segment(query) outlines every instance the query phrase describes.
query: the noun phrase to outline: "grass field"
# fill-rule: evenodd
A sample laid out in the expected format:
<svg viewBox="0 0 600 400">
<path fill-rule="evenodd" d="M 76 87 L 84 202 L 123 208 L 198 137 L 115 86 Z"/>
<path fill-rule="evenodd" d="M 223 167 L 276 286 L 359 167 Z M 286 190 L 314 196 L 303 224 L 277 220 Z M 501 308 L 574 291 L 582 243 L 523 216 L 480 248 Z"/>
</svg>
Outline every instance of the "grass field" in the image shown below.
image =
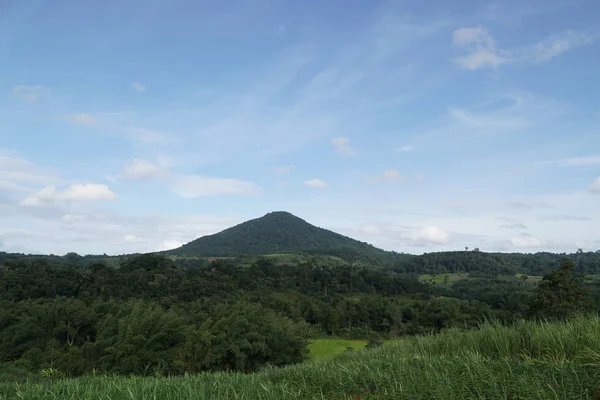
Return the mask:
<svg viewBox="0 0 600 400">
<path fill-rule="evenodd" d="M 520 322 L 511 327 L 488 325 L 478 330 L 470 331 L 449 330 L 437 336 L 406 339 L 393 344 L 375 349 L 344 353 L 337 357 L 319 360 L 279 369 L 266 369 L 259 373 L 246 375 L 242 374 L 211 373 L 171 378 L 91 377 L 23 384 L 0 384 L 0 399 L 65 399 L 78 400 L 187 399 L 191 400 L 248 399 L 275 400 L 283 399 L 422 400 L 481 399 L 495 400 L 600 399 L 600 319 L 596 317 L 577 318 L 569 323 L 538 324 L 530 322 Z"/>
<path fill-rule="evenodd" d="M 364 348 L 368 341 L 358 340 L 332 339 L 317 339 L 310 341 L 308 346 L 310 359 L 325 359 L 333 357 L 345 352 L 347 348 L 358 349 Z"/>
</svg>

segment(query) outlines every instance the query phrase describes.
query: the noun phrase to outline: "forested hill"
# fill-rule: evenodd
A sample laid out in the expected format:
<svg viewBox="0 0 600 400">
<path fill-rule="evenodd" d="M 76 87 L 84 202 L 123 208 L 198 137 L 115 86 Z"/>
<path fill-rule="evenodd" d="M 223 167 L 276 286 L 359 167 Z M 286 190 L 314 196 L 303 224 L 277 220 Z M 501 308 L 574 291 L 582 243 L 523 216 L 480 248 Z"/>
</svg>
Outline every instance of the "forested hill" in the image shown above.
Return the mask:
<svg viewBox="0 0 600 400">
<path fill-rule="evenodd" d="M 371 245 L 313 225 L 287 212 L 278 211 L 269 213 L 262 217 L 244 222 L 216 234 L 201 237 L 176 249 L 158 253 L 176 260 L 179 265 L 196 266 L 214 257 L 245 258 L 236 265 L 250 265 L 259 256 L 278 254 L 293 254 L 295 262 L 285 257 L 279 260 L 284 263 L 302 263 L 312 259 L 311 264 L 329 264 L 328 256 L 336 256 L 336 260 L 344 264 L 379 267 L 393 270 L 398 273 L 425 274 L 463 273 L 493 275 L 513 275 L 519 273 L 530 275 L 541 275 L 558 266 L 567 258 L 575 262 L 578 271 L 588 274 L 600 274 L 600 251 L 563 254 L 540 252 L 533 254 L 511 253 L 487 253 L 477 249 L 471 250 L 436 252 L 413 255 L 382 250 Z M 49 265 L 66 265 L 84 267 L 99 262 L 111 267 L 116 267 L 132 258 L 135 254 L 118 256 L 96 255 L 81 256 L 72 252 L 64 256 L 11 254 L 0 252 L 0 266 L 6 262 L 30 262 L 42 260 Z"/>
<path fill-rule="evenodd" d="M 312 225 L 302 219 L 287 212 L 278 211 L 269 213 L 260 218 L 250 220 L 225 230 L 219 233 L 199 238 L 176 249 L 165 252 L 165 254 L 172 255 L 204 257 L 234 257 L 273 254 L 297 254 L 306 253 L 337 256 L 347 261 L 361 261 L 376 264 L 390 264 L 397 254 L 379 249 L 367 243 L 355 240 L 337 233 Z"/>
</svg>

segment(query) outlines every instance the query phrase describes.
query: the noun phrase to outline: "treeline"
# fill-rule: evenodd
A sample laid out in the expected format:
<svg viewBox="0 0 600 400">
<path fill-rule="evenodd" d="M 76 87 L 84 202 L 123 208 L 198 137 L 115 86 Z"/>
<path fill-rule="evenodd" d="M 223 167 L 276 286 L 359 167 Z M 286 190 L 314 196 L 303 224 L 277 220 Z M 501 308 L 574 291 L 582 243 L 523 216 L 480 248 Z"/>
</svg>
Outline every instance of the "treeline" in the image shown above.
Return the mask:
<svg viewBox="0 0 600 400">
<path fill-rule="evenodd" d="M 487 253 L 476 249 L 461 251 L 428 253 L 418 256 L 398 255 L 398 259 L 394 263 L 392 269 L 399 273 L 438 274 L 463 272 L 470 273 L 482 273 L 490 275 L 511 275 L 519 273 L 530 275 L 543 275 L 558 267 L 565 261 L 569 260 L 574 263 L 578 272 L 588 274 L 600 274 L 600 251 L 590 252 L 579 251 L 573 254 L 540 252 L 532 254 L 512 253 Z"/>
<path fill-rule="evenodd" d="M 486 253 L 477 249 L 461 251 L 426 253 L 422 255 L 415 255 L 386 252 L 361 243 L 362 247 L 355 247 L 338 244 L 334 246 L 297 251 L 292 248 L 285 251 L 304 259 L 308 262 L 314 257 L 319 258 L 324 255 L 335 256 L 354 266 L 361 265 L 385 268 L 400 274 L 438 274 L 462 272 L 467 273 L 481 273 L 489 275 L 513 275 L 519 273 L 530 275 L 543 275 L 559 266 L 566 260 L 573 261 L 578 272 L 589 274 L 600 274 L 600 250 L 595 252 L 557 253 L 540 252 L 531 254 L 513 253 Z M 81 256 L 75 253 L 70 253 L 64 256 L 34 256 L 0 252 L 0 265 L 9 262 L 31 263 L 36 260 L 43 260 L 49 265 L 86 267 L 98 263 L 116 267 L 140 255 L 135 254 L 121 256 L 91 255 Z M 206 259 L 190 256 L 191 261 L 182 258 L 176 263 L 193 267 L 210 264 Z M 247 256 L 237 258 L 253 258 Z"/>
<path fill-rule="evenodd" d="M 302 361 L 307 353 L 304 337 L 305 325 L 286 318 L 259 304 L 240 301 L 219 303 L 201 301 L 178 304 L 166 309 L 155 301 L 141 300 L 95 300 L 91 301 L 63 297 L 32 299 L 17 302 L 0 302 L 0 356 L 3 361 L 31 371 L 53 368 L 70 377 L 95 372 L 144 375 L 153 374 L 176 374 L 226 370 L 254 371 L 263 364 L 284 365 Z"/>
<path fill-rule="evenodd" d="M 4 261 L 0 269 L 0 363 L 9 363 L 31 371 L 53 368 L 71 376 L 97 371 L 124 374 L 179 374 L 187 372 L 226 370 L 254 371 L 264 365 L 283 365 L 302 361 L 306 356 L 306 339 L 328 335 L 355 338 L 383 338 L 436 331 L 452 326 L 475 326 L 484 318 L 493 318 L 494 310 L 483 302 L 446 297 L 441 290 L 419 282 L 412 277 L 380 269 L 324 266 L 308 263 L 297 265 L 277 265 L 269 259 L 260 258 L 250 266 L 242 268 L 237 260 L 219 260 L 187 269 L 160 255 L 143 255 L 132 258 L 117 269 L 98 263 L 81 267 L 51 263 L 43 259 L 20 261 Z"/>
<path fill-rule="evenodd" d="M 427 284 L 419 282 L 416 275 L 387 269 L 327 263 L 327 259 L 317 257 L 299 258 L 299 263 L 287 263 L 271 257 L 207 260 L 184 259 L 181 264 L 160 255 L 148 254 L 129 257 L 116 267 L 74 255 L 63 258 L 19 258 L 2 260 L 0 267 L 0 364 L 7 363 L 35 372 L 52 367 L 70 376 L 96 372 L 127 374 L 175 374 L 224 370 L 255 371 L 265 365 L 283 365 L 302 361 L 306 356 L 306 340 L 323 336 L 378 339 L 440 331 L 449 327 L 474 327 L 484 320 L 495 319 L 510 321 L 528 314 L 535 298 L 536 285 L 533 281 L 493 272 L 471 272 L 469 278 L 452 284 Z M 590 306 L 597 310 L 600 294 L 597 284 L 588 284 L 596 303 Z M 550 297 L 539 300 L 542 310 L 558 290 L 549 288 Z M 470 262 L 484 261 L 484 254 L 468 253 Z M 573 262 L 569 271 L 577 269 Z M 570 294 L 558 298 L 572 298 Z"/>
</svg>

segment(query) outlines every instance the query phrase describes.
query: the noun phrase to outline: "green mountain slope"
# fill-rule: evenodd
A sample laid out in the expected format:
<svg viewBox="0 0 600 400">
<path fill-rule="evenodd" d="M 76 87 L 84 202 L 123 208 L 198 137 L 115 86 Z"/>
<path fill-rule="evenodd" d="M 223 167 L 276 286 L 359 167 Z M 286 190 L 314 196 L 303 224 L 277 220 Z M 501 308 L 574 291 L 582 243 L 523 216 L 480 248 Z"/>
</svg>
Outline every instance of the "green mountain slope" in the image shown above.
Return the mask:
<svg viewBox="0 0 600 400">
<path fill-rule="evenodd" d="M 269 213 L 262 217 L 248 221 L 227 229 L 219 233 L 199 238 L 176 249 L 165 252 L 170 255 L 205 257 L 233 257 L 272 254 L 293 254 L 306 253 L 334 255 L 349 261 L 357 260 L 378 263 L 385 263 L 392 260 L 396 253 L 384 251 L 364 242 L 358 241 L 342 235 L 310 224 L 302 219 L 287 212 L 278 211 Z"/>
</svg>

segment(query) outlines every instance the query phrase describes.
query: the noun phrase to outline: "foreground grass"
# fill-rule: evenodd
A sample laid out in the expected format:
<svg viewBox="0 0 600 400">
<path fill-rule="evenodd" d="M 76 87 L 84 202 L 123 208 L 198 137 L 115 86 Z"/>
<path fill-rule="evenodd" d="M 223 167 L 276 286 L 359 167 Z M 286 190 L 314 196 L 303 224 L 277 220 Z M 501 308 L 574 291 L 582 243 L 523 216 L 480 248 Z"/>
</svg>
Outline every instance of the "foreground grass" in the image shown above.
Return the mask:
<svg viewBox="0 0 600 400">
<path fill-rule="evenodd" d="M 355 399 L 412 399 L 600 399 L 600 319 L 590 317 L 575 319 L 569 323 L 539 324 L 520 322 L 509 328 L 496 325 L 488 325 L 479 330 L 466 332 L 450 330 L 438 336 L 409 339 L 373 350 L 345 353 L 333 359 L 316 361 L 280 369 L 270 369 L 251 375 L 220 373 L 171 378 L 142 378 L 92 377 L 18 385 L 8 384 L 0 385 L 0 399 L 77 399 L 85 400 L 166 399 Z"/>
</svg>

